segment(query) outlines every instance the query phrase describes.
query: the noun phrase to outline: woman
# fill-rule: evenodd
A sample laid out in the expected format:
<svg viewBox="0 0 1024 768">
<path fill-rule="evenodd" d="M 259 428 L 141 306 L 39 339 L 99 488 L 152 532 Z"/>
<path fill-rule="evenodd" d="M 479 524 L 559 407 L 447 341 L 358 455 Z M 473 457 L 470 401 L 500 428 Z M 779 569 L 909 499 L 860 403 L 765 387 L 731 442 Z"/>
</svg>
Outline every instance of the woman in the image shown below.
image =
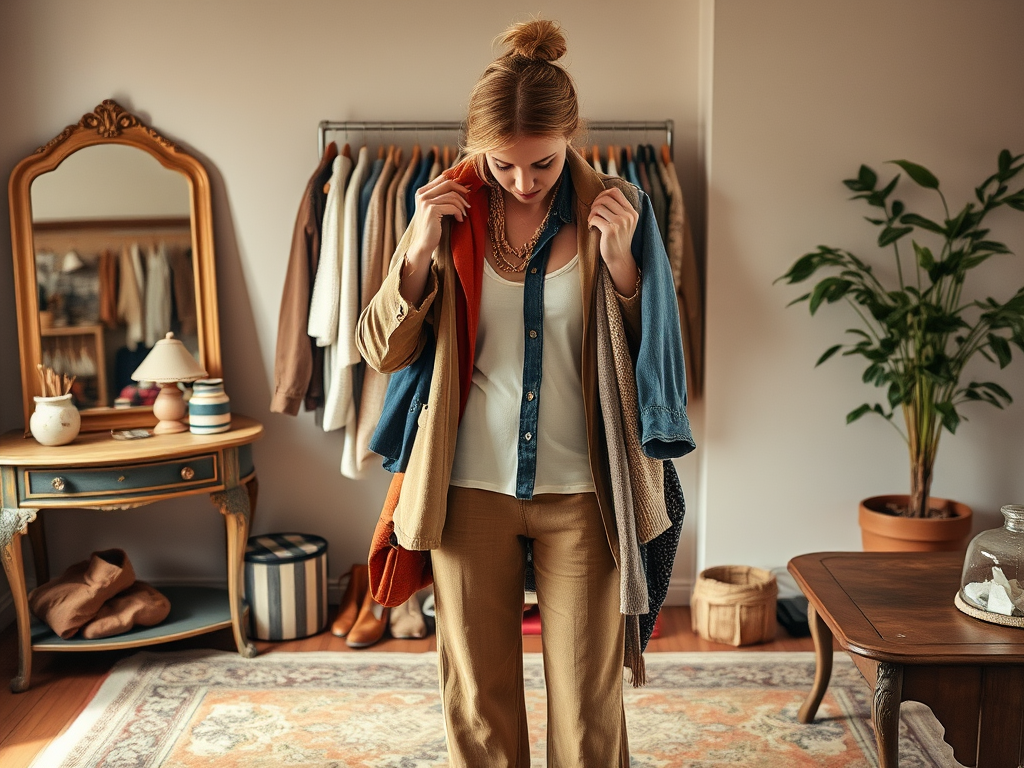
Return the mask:
<svg viewBox="0 0 1024 768">
<path fill-rule="evenodd" d="M 432 550 L 440 678 L 449 754 L 452 766 L 527 766 L 530 762 L 522 676 L 522 616 L 525 540 L 532 540 L 536 586 L 543 628 L 545 677 L 548 696 L 548 766 L 629 766 L 621 690 L 625 635 L 620 603 L 619 544 L 598 386 L 597 286 L 607 269 L 635 361 L 643 450 L 658 460 L 690 451 L 693 445 L 686 416 L 682 350 L 670 271 L 646 197 L 629 184 L 597 175 L 570 145 L 582 130 L 573 80 L 556 62 L 565 52 L 565 39 L 554 22 L 534 21 L 510 27 L 501 40 L 509 51 L 490 65 L 471 93 L 463 163 L 417 192 L 417 211 L 394 257 L 389 277 L 360 317 L 356 340 L 371 367 L 393 375 L 376 445 L 385 445 L 386 466 L 406 472 L 394 518 L 396 537 L 403 548 Z"/>
</svg>

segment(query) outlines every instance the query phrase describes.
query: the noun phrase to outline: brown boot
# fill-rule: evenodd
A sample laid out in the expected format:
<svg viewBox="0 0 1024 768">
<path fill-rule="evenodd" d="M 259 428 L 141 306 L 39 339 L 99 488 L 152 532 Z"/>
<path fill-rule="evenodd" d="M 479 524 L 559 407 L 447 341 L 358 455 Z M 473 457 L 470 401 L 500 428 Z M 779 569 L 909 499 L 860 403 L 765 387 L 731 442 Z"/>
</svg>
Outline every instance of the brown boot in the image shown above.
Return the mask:
<svg viewBox="0 0 1024 768">
<path fill-rule="evenodd" d="M 382 638 L 388 625 L 390 609 L 381 605 L 374 600 L 372 595 L 368 589 L 360 611 L 354 626 L 350 630 L 346 639 L 346 644 L 353 648 L 361 648 L 371 646 Z"/>
<path fill-rule="evenodd" d="M 157 625 L 166 619 L 170 612 L 170 603 L 167 597 L 147 583 L 138 581 L 130 587 L 104 603 L 95 619 L 86 624 L 81 631 L 81 636 L 86 639 L 95 639 L 108 637 L 128 632 L 136 625 L 148 627 Z"/>
<path fill-rule="evenodd" d="M 368 589 L 368 566 L 364 564 L 354 564 L 351 569 L 349 581 L 336 617 L 333 622 L 331 628 L 332 634 L 339 637 L 345 637 L 355 624 L 364 598 Z"/>
<path fill-rule="evenodd" d="M 45 622 L 63 639 L 70 639 L 83 626 L 96 616 L 105 602 L 130 586 L 135 582 L 135 574 L 125 552 L 119 548 L 93 553 L 90 559 L 70 566 L 60 577 L 38 587 L 29 594 L 28 599 L 31 612 Z"/>
</svg>

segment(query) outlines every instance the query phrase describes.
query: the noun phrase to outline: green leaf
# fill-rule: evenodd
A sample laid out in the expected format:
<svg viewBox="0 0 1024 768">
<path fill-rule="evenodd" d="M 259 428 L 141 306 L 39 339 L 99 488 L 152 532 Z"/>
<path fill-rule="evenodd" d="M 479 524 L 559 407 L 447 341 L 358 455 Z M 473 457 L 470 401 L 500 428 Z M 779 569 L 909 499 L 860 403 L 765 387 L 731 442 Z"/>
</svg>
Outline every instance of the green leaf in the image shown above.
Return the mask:
<svg viewBox="0 0 1024 768">
<path fill-rule="evenodd" d="M 1010 363 L 1012 355 L 1009 344 L 1006 339 L 995 334 L 988 334 L 989 347 L 995 355 L 998 360 L 1000 368 L 1004 368 Z"/>
<path fill-rule="evenodd" d="M 1024 188 L 1010 197 L 1004 198 L 1004 202 L 1012 208 L 1019 211 L 1024 211 Z"/>
<path fill-rule="evenodd" d="M 846 419 L 846 423 L 849 424 L 861 418 L 865 414 L 871 411 L 872 407 L 868 404 L 865 403 L 847 414 Z"/>
<path fill-rule="evenodd" d="M 911 213 L 907 213 L 900 218 L 900 222 L 904 224 L 921 228 L 930 231 L 941 234 L 945 233 L 945 228 L 933 221 L 917 214 Z"/>
<path fill-rule="evenodd" d="M 786 305 L 787 308 L 801 302 L 805 301 L 809 299 L 811 294 L 807 293 L 793 300 Z"/>
<path fill-rule="evenodd" d="M 877 363 L 873 363 L 863 372 L 862 379 L 864 383 L 872 383 L 878 386 L 884 384 L 887 379 L 887 373 L 884 367 Z"/>
<path fill-rule="evenodd" d="M 863 185 L 865 189 L 873 189 L 877 182 L 877 174 L 869 167 L 862 164 L 859 170 L 858 181 Z"/>
<path fill-rule="evenodd" d="M 955 432 L 961 420 L 954 405 L 949 402 L 940 402 L 934 404 L 935 409 L 940 413 L 943 426 L 951 433 Z"/>
<path fill-rule="evenodd" d="M 919 266 L 925 270 L 930 270 L 934 265 L 935 261 L 932 253 L 929 248 L 920 246 L 915 240 L 913 243 Z"/>
<path fill-rule="evenodd" d="M 892 382 L 887 393 L 888 400 L 891 408 L 894 408 L 898 405 L 902 404 L 904 400 L 904 395 L 901 388 L 897 382 Z"/>
<path fill-rule="evenodd" d="M 974 242 L 971 252 L 986 251 L 990 254 L 1007 254 L 1011 252 L 1005 244 L 997 241 L 985 240 Z"/>
<path fill-rule="evenodd" d="M 1002 175 L 1009 171 L 1013 160 L 1012 155 L 1008 149 L 1003 149 L 998 156 L 998 166 L 999 174 Z"/>
<path fill-rule="evenodd" d="M 843 344 L 838 344 L 829 348 L 818 360 L 815 365 L 815 367 L 819 366 L 826 361 L 842 348 Z"/>
<path fill-rule="evenodd" d="M 901 215 L 905 209 L 904 205 L 900 200 L 896 200 L 892 202 L 891 209 L 891 216 L 893 220 L 897 219 Z"/>
<path fill-rule="evenodd" d="M 899 166 L 919 185 L 925 188 L 932 189 L 938 189 L 939 185 L 939 180 L 926 168 L 918 164 L 904 160 L 895 160 L 890 162 Z"/>
<path fill-rule="evenodd" d="M 853 284 L 850 281 L 834 277 L 824 279 L 815 286 L 810 298 L 810 311 L 812 315 L 816 312 L 822 301 L 833 303 L 839 300 L 848 293 Z"/>
<path fill-rule="evenodd" d="M 913 231 L 913 227 L 891 227 L 887 226 L 880 234 L 878 240 L 879 247 L 885 247 L 895 242 L 907 234 Z"/>
<path fill-rule="evenodd" d="M 986 402 L 998 408 L 1003 409 L 1005 404 L 1008 405 L 1012 403 L 1012 398 L 1008 392 L 1001 386 L 993 382 L 972 382 L 961 391 L 965 399 Z"/>
<path fill-rule="evenodd" d="M 977 384 L 978 387 L 986 389 L 992 392 L 996 396 L 1008 404 L 1012 403 L 1013 399 L 1009 392 L 999 385 L 993 382 L 986 382 Z"/>
<path fill-rule="evenodd" d="M 886 199 L 895 188 L 900 177 L 898 174 L 883 189 L 875 191 L 867 195 L 866 199 L 869 204 L 876 207 L 884 207 Z"/>
</svg>

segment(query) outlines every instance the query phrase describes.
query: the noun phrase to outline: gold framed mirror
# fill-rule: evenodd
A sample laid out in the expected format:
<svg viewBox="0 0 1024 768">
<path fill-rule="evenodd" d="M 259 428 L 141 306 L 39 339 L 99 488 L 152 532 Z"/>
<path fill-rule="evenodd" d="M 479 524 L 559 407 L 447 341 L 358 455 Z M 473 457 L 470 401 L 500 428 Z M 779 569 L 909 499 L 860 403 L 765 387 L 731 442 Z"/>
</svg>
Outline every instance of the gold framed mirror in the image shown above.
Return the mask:
<svg viewBox="0 0 1024 768">
<path fill-rule="evenodd" d="M 143 427 L 155 425 L 151 402 L 158 389 L 129 379 L 154 342 L 172 330 L 212 377 L 221 377 L 221 368 L 210 184 L 203 164 L 112 100 L 106 100 L 14 167 L 8 184 L 26 434 L 35 396 L 43 394 L 37 370 L 39 363 L 76 378 L 73 393 L 82 417 L 82 431 Z"/>
</svg>

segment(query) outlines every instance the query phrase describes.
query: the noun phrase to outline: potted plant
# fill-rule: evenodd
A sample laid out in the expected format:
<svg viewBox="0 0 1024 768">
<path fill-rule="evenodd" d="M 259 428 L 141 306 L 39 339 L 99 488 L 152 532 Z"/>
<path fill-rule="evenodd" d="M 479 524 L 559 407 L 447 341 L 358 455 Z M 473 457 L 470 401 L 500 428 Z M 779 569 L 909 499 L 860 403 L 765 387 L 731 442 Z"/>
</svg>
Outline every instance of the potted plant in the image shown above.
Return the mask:
<svg viewBox="0 0 1024 768">
<path fill-rule="evenodd" d="M 857 177 L 843 183 L 874 211 L 865 219 L 878 228 L 877 247 L 891 251 L 896 264 L 893 279 L 882 279 L 868 262 L 843 249 L 823 245 L 800 258 L 781 279 L 793 285 L 818 276 L 811 290 L 789 304 L 807 302 L 812 316 L 825 303 L 847 302 L 855 312 L 859 327 L 848 329 L 848 341 L 828 348 L 817 361 L 818 366 L 838 353 L 865 358 L 863 381 L 885 390 L 883 402 L 863 403 L 845 416 L 849 424 L 872 412 L 889 422 L 901 435 L 909 450 L 911 477 L 910 496 L 874 497 L 861 504 L 861 521 L 866 549 L 960 548 L 970 532 L 970 508 L 930 497 L 933 469 L 942 429 L 954 433 L 963 418 L 959 406 L 976 400 L 1002 408 L 1011 402 L 1011 395 L 995 381 L 962 381 L 966 364 L 978 354 L 1003 368 L 1011 362 L 1011 344 L 1024 351 L 1024 286 L 1006 300 L 968 298 L 964 293 L 966 277 L 996 255 L 1010 252 L 1006 245 L 991 238 L 983 223 L 990 212 L 1003 206 L 1024 212 L 1024 189 L 1010 190 L 1011 181 L 1024 169 L 1023 156 L 1004 150 L 998 155 L 997 170 L 975 189 L 976 199 L 951 212 L 937 177 L 921 165 L 904 160 L 893 161 L 921 188 L 934 191 L 941 205 L 941 215 L 932 219 L 911 211 L 893 195 L 901 175 L 880 186 L 876 172 L 862 164 Z M 953 528 L 949 535 L 957 539 L 938 546 L 880 542 L 869 528 L 873 525 L 886 530 L 906 524 L 923 530 L 933 539 L 937 528 Z M 893 419 L 898 410 L 903 419 Z"/>
</svg>

